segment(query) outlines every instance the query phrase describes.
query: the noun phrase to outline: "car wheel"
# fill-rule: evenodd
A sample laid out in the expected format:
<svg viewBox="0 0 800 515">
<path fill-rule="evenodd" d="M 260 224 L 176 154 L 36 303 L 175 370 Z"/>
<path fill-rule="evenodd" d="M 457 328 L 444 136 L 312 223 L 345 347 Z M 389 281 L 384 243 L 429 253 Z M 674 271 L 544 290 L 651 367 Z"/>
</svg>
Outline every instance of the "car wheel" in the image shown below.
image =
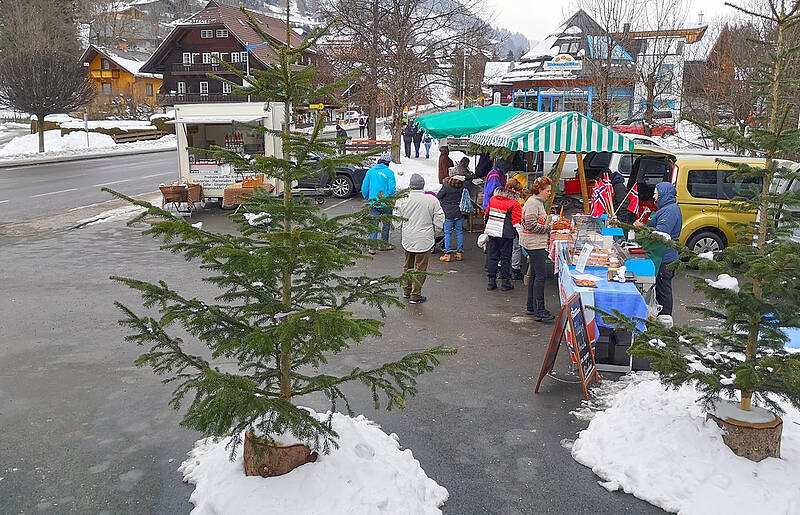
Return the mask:
<svg viewBox="0 0 800 515">
<path fill-rule="evenodd" d="M 687 243 L 687 247 L 691 250 L 697 253 L 719 251 L 725 247 L 724 239 L 718 234 L 710 231 L 703 231 L 692 236 Z"/>
<path fill-rule="evenodd" d="M 354 188 L 352 180 L 345 175 L 337 175 L 331 183 L 331 192 L 335 198 L 348 198 L 353 194 Z"/>
</svg>

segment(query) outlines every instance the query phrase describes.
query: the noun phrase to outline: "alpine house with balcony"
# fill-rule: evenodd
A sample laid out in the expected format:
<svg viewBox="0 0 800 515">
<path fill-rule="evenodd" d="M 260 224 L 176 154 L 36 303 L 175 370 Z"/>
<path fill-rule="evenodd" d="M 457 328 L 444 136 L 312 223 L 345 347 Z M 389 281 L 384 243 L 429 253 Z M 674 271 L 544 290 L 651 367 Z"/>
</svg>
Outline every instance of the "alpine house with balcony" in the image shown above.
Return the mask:
<svg viewBox="0 0 800 515">
<path fill-rule="evenodd" d="M 141 68 L 142 72 L 162 74 L 163 80 L 158 97 L 159 105 L 171 105 L 185 103 L 228 102 L 247 101 L 246 97 L 237 97 L 232 94 L 230 85 L 208 77 L 207 73 L 213 73 L 237 82 L 241 82 L 234 74 L 216 60 L 214 56 L 231 64 L 241 71 L 263 69 L 275 61 L 271 47 L 263 42 L 262 38 L 239 8 L 211 0 L 205 8 L 175 27 Z M 281 42 L 285 40 L 286 25 L 282 20 L 259 13 L 251 12 L 264 32 L 276 41 Z M 294 47 L 299 46 L 303 39 L 293 31 L 289 43 Z M 309 50 L 301 64 L 311 64 L 317 56 Z"/>
</svg>

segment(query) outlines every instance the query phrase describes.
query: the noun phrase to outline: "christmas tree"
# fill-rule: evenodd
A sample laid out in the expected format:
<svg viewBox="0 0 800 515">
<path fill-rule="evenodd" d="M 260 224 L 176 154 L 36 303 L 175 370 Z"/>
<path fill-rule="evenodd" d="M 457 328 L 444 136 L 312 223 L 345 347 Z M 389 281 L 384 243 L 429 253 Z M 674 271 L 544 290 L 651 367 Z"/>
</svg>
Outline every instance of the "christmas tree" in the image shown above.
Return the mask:
<svg viewBox="0 0 800 515">
<path fill-rule="evenodd" d="M 286 43 L 275 42 L 244 9 L 249 20 L 273 50 L 276 64 L 249 77 L 225 63 L 242 81 L 243 86 L 219 77 L 232 85 L 236 93 L 283 104 L 284 125 L 281 131 L 252 128 L 281 139 L 282 155 L 250 155 L 216 146 L 207 153 L 239 169 L 281 180 L 283 196 L 273 196 L 260 187 L 231 218 L 237 223 L 238 235 L 206 231 L 145 202 L 129 200 L 147 209 L 130 223 L 150 222 L 146 233 L 163 241 L 162 248 L 199 262 L 208 276 L 203 280 L 221 290 L 212 303 L 179 292 L 163 280 L 156 283 L 121 277 L 111 278 L 141 292 L 144 308 L 157 308 L 159 317 L 147 316 L 117 302 L 125 317 L 119 322 L 131 330 L 126 340 L 150 347 L 135 362 L 152 367 L 156 374 L 165 375 L 164 383 L 176 384 L 170 404 L 177 410 L 185 399 L 189 404 L 181 424 L 209 435 L 233 434 L 231 457 L 246 429 L 267 439 L 287 433 L 313 448 L 327 452 L 337 436 L 329 424 L 292 403 L 295 397 L 323 391 L 334 411 L 340 401 L 351 415 L 352 410 L 342 389 L 344 382 L 359 381 L 370 390 L 377 410 L 383 396 L 386 408 L 403 407 L 406 398 L 416 393 L 416 377 L 438 365 L 442 356 L 456 351 L 442 346 L 408 354 L 397 361 L 362 370 L 357 368 L 342 376 L 323 372 L 329 356 L 344 351 L 353 343 L 381 336 L 382 321 L 353 314 L 355 306 L 374 308 L 384 317 L 388 306 L 402 306 L 396 293 L 399 280 L 416 275 L 369 277 L 356 266 L 369 246 L 384 244 L 366 237 L 376 224 L 391 215 L 370 216 L 368 206 L 352 214 L 326 216 L 314 202 L 291 196 L 291 182 L 343 163 L 361 162 L 365 155 L 338 155 L 339 141 L 320 137 L 325 118 L 321 115 L 309 135 L 291 131 L 291 107 L 321 101 L 339 84 L 314 85 L 318 70 L 313 66 L 300 66 L 301 58 L 325 31 L 315 30 L 298 46 L 291 48 L 287 5 Z M 183 338 L 172 334 L 176 325 L 208 348 L 204 355 L 190 353 Z M 384 199 L 390 206 L 395 198 Z"/>
<path fill-rule="evenodd" d="M 767 13 L 752 13 L 761 17 L 766 29 L 764 44 L 769 46 L 770 61 L 761 63 L 761 81 L 753 85 L 760 93 L 767 117 L 742 137 L 735 129 L 707 128 L 720 138 L 728 140 L 762 158 L 763 165 L 753 166 L 740 162 L 719 161 L 734 168 L 728 180 L 743 185 L 733 200 L 734 209 L 757 213 L 754 222 L 737 224 L 738 239 L 713 257 L 696 255 L 672 240 L 665 243 L 679 250 L 685 263 L 705 271 L 715 271 L 717 280 L 694 276 L 695 288 L 705 294 L 714 307 L 695 306 L 688 308 L 708 320 L 708 327 L 679 326 L 668 328 L 656 321 L 647 321 L 645 333 L 637 335 L 630 349 L 632 355 L 653 360 L 651 367 L 668 383 L 676 386 L 691 382 L 700 389 L 708 407 L 718 403 L 720 398 L 736 399 L 742 411 L 750 411 L 755 404 L 781 414 L 781 401 L 800 407 L 800 354 L 791 354 L 783 348 L 788 338 L 780 329 L 800 327 L 800 243 L 791 236 L 797 225 L 785 211 L 800 204 L 798 192 L 786 191 L 788 182 L 800 180 L 796 165 L 779 158 L 795 154 L 800 146 L 800 132 L 797 128 L 797 47 L 789 40 L 800 19 L 800 2 L 795 1 L 787 11 L 779 0 L 770 0 Z M 637 237 L 654 238 L 647 228 L 637 228 Z"/>
</svg>

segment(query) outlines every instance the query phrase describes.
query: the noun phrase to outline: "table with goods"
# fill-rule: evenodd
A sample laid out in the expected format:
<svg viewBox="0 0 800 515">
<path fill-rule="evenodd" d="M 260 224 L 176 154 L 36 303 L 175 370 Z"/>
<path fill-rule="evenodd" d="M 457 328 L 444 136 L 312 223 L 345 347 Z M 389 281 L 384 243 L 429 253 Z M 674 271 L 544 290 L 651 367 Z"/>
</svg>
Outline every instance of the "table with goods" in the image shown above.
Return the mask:
<svg viewBox="0 0 800 515">
<path fill-rule="evenodd" d="M 548 246 L 548 253 L 555 266 L 558 282 L 559 298 L 562 305 L 574 294 L 580 295 L 585 311 L 587 331 L 593 346 L 598 370 L 623 372 L 633 369 L 649 369 L 648 363 L 633 358 L 626 352 L 632 341 L 631 331 L 615 329 L 611 321 L 604 320 L 602 312 L 611 313 L 615 310 L 630 319 L 639 319 L 636 323 L 637 330 L 644 330 L 644 321 L 648 316 L 648 300 L 654 295 L 655 271 L 653 262 L 645 256 L 645 252 L 639 244 L 625 240 L 624 231 L 608 222 L 608 218 L 577 214 L 569 218 L 561 216 L 553 223 Z"/>
</svg>

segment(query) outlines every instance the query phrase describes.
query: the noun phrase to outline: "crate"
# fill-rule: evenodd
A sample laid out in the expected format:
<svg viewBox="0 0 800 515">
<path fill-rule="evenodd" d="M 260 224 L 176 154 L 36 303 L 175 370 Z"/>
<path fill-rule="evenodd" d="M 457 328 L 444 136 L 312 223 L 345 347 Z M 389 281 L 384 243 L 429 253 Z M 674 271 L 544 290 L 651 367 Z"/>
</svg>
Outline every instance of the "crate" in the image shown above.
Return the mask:
<svg viewBox="0 0 800 515">
<path fill-rule="evenodd" d="M 568 194 L 581 194 L 580 178 L 571 178 L 562 180 L 564 184 L 563 189 L 563 193 Z"/>
</svg>

